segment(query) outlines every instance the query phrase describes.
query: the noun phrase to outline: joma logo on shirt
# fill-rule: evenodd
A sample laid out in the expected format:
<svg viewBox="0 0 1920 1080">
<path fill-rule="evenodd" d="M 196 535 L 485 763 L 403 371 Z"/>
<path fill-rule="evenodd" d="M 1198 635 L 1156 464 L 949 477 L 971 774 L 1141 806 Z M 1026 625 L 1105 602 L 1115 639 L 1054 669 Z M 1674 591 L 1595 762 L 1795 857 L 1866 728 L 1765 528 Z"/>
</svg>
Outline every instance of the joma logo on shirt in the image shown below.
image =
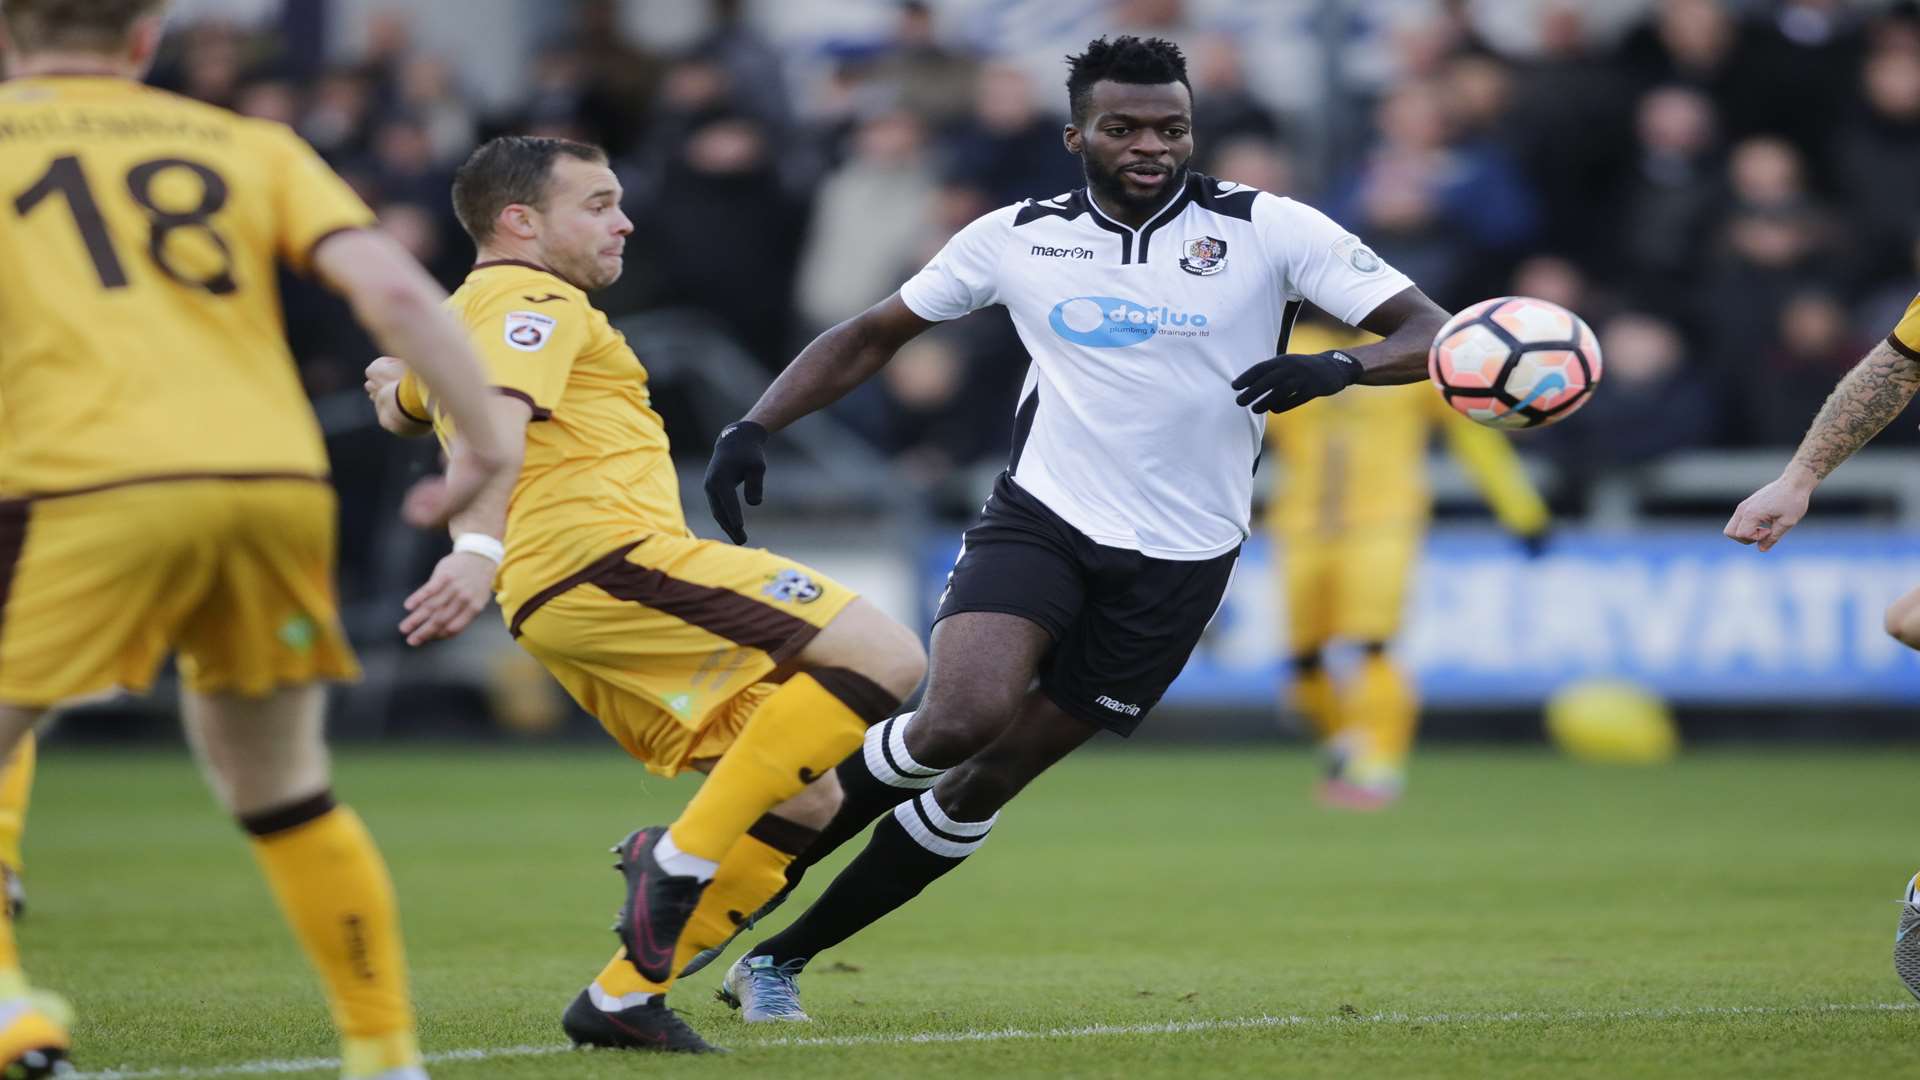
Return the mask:
<svg viewBox="0 0 1920 1080">
<path fill-rule="evenodd" d="M 1067 258 L 1085 260 L 1092 260 L 1096 254 L 1092 249 L 1084 247 L 1076 247 L 1068 248 L 1045 245 L 1033 245 L 1030 249 L 1030 255 L 1054 258 Z"/>
</svg>

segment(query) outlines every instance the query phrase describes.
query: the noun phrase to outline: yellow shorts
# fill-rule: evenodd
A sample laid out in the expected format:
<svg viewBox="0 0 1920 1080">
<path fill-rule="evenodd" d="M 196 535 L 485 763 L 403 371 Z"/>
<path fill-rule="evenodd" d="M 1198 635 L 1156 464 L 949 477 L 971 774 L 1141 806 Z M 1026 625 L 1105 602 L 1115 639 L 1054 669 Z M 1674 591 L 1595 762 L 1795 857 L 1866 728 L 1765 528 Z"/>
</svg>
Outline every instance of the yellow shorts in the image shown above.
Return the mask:
<svg viewBox="0 0 1920 1080">
<path fill-rule="evenodd" d="M 41 707 L 113 689 L 146 690 L 168 654 L 177 651 L 183 680 L 191 690 L 262 695 L 280 686 L 357 676 L 358 669 L 338 619 L 333 573 L 336 542 L 335 494 L 323 480 L 261 477 L 144 482 L 81 493 L 0 502 L 0 702 Z"/>
<path fill-rule="evenodd" d="M 855 598 L 856 594 L 812 569 L 762 549 L 748 549 L 699 538 L 656 535 L 617 550 L 529 598 L 507 615 L 512 634 L 622 746 L 654 772 L 672 776 L 694 761 L 724 754 L 759 703 L 772 693 L 783 666 Z"/>
<path fill-rule="evenodd" d="M 1387 642 L 1400 630 L 1408 582 L 1417 558 L 1423 529 L 1404 527 L 1379 527 L 1335 536 L 1285 535 L 1280 545 L 1280 576 L 1288 625 L 1288 646 L 1292 653 L 1312 652 L 1333 639 Z"/>
</svg>

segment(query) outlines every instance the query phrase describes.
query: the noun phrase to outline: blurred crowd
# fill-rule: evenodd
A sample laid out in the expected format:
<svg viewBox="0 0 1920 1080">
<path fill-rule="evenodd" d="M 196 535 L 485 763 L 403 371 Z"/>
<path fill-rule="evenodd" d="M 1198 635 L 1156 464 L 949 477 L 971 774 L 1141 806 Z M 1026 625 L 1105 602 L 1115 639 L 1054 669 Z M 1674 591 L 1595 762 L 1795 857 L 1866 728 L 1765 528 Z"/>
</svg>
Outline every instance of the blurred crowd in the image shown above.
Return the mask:
<svg viewBox="0 0 1920 1080">
<path fill-rule="evenodd" d="M 1792 444 L 1837 377 L 1889 328 L 1920 285 L 1920 15 L 1914 4 L 1808 0 L 1646 0 L 1625 25 L 1590 26 L 1594 5 L 1556 0 L 1353 3 L 1392 11 L 1385 78 L 1340 85 L 1314 108 L 1287 108 L 1249 86 L 1259 44 L 1175 0 L 1114 0 L 1109 30 L 1167 35 L 1186 47 L 1197 100 L 1198 169 L 1313 202 L 1362 236 L 1448 308 L 1507 292 L 1548 297 L 1583 313 L 1601 334 L 1608 384 L 1582 414 L 1532 443 L 1578 472 L 1632 467 L 1679 448 Z M 556 3 L 524 94 L 504 113 L 478 110 L 447 59 L 417 46 L 402 18 L 374 15 L 364 55 L 346 67 L 288 53 L 283 35 L 207 21 L 179 28 L 153 78 L 171 89 L 295 126 L 362 192 L 390 230 L 451 286 L 472 258 L 448 206 L 450 173 L 479 140 L 507 131 L 562 135 L 599 142 L 613 154 L 635 223 L 626 276 L 600 299 L 612 315 L 672 309 L 701 313 L 771 375 L 812 335 L 885 296 L 973 216 L 1022 197 L 1054 195 L 1081 182 L 1077 163 L 1059 145 L 1066 95 L 1019 64 L 944 34 L 939 4 L 899 2 L 883 34 L 823 45 L 828 75 L 802 94 L 783 72 L 793 60 L 734 0 L 713 0 L 708 32 L 668 55 L 627 36 L 614 2 Z M 1004 317 L 986 312 L 925 336 L 838 411 L 873 447 L 927 478 L 1003 454 L 1025 355 Z M 330 298 L 291 282 L 287 317 L 314 395 L 356 390 L 370 347 Z M 1914 442 L 1915 423 L 1902 421 L 1887 438 Z"/>
</svg>

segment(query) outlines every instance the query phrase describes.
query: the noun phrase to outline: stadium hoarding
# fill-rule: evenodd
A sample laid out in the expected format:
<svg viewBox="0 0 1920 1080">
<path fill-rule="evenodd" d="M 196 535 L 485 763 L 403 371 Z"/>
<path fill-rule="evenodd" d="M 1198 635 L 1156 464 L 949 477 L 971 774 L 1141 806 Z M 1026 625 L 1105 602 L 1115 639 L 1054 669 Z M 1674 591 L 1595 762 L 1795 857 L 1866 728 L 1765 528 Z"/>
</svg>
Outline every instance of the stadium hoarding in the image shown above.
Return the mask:
<svg viewBox="0 0 1920 1080">
<path fill-rule="evenodd" d="M 1571 530 L 1556 535 L 1550 552 L 1533 559 L 1498 531 L 1448 528 L 1433 533 L 1416 574 L 1399 651 L 1416 673 L 1424 700 L 1433 706 L 1527 706 L 1580 678 L 1614 677 L 1638 681 L 1682 704 L 1852 702 L 1879 705 L 1920 702 L 1920 656 L 1885 635 L 1881 617 L 1887 603 L 1920 582 L 1920 537 L 1891 530 L 1805 528 L 1765 555 L 1727 540 L 1714 529 L 1623 533 Z M 1271 545 L 1258 537 L 1247 546 L 1225 602 L 1195 657 L 1164 700 L 1168 706 L 1270 709 L 1283 682 L 1281 597 Z M 948 541 L 929 552 L 928 603 L 936 598 L 957 549 Z"/>
</svg>

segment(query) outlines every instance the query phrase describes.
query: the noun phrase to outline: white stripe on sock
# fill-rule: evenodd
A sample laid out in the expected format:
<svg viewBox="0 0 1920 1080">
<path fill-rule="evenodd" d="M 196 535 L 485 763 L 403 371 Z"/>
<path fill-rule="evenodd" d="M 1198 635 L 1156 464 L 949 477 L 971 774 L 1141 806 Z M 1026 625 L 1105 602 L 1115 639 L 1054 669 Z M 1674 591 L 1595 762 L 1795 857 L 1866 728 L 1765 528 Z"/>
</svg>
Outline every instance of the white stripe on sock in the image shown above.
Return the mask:
<svg viewBox="0 0 1920 1080">
<path fill-rule="evenodd" d="M 933 794 L 930 790 L 915 799 L 899 804 L 893 811 L 895 818 L 913 839 L 929 852 L 949 858 L 958 859 L 967 857 L 979 848 L 985 840 L 993 819 L 983 823 L 956 823 L 934 803 Z M 960 841 L 939 834 L 930 829 L 916 807 L 927 808 L 929 817 L 934 817 L 939 830 L 957 836 L 971 836 L 968 840 Z M 943 821 L 974 832 L 959 833 L 937 823 Z"/>
<path fill-rule="evenodd" d="M 863 745 L 863 759 L 869 771 L 876 779 L 889 786 L 913 791 L 929 789 L 944 771 L 927 767 L 915 761 L 907 750 L 904 739 L 906 729 L 914 714 L 907 713 L 868 728 Z M 900 767 L 897 771 L 888 760 L 889 751 Z"/>
<path fill-rule="evenodd" d="M 590 999 L 596 1007 L 605 1012 L 617 1012 L 622 1010 L 647 1004 L 657 996 L 655 992 L 639 991 L 617 996 L 610 994 L 599 986 L 596 982 L 589 984 L 588 990 Z"/>
<path fill-rule="evenodd" d="M 942 832 L 965 838 L 983 838 L 997 820 L 997 813 L 980 822 L 962 822 L 954 820 L 939 806 L 932 792 L 929 791 L 920 796 L 918 800 L 935 827 Z"/>
</svg>

